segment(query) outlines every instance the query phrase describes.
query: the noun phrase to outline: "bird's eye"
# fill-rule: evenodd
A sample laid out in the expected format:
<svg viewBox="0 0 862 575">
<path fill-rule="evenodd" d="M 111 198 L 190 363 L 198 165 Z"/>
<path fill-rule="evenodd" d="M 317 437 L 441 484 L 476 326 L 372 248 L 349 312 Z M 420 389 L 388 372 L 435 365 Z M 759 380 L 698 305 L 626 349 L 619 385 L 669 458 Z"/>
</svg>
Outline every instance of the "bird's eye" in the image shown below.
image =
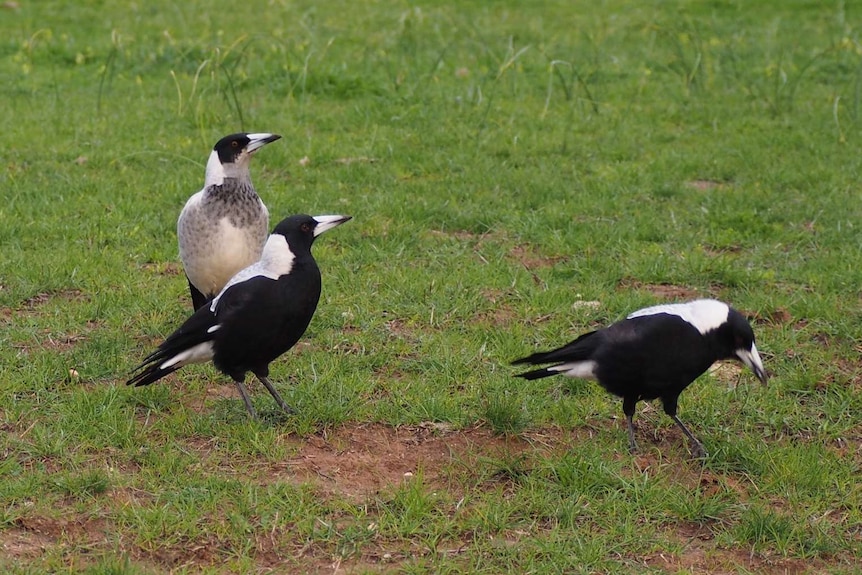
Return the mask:
<svg viewBox="0 0 862 575">
<path fill-rule="evenodd" d="M 311 231 L 311 227 L 310 224 L 306 223 L 303 223 L 301 226 L 301 230 L 306 233 Z"/>
<path fill-rule="evenodd" d="M 236 140 L 232 140 L 234 141 L 231 141 L 231 146 L 234 148 L 238 147 L 239 144 L 238 143 Z"/>
</svg>

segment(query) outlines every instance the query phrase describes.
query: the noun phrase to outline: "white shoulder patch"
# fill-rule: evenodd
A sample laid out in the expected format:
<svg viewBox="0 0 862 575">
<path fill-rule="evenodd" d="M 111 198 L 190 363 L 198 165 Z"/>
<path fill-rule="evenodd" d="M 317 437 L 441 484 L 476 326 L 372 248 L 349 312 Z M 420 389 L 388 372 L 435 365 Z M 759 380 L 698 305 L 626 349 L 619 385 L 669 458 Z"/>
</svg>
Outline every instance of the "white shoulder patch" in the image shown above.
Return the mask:
<svg viewBox="0 0 862 575">
<path fill-rule="evenodd" d="M 729 306 L 722 302 L 711 299 L 702 299 L 684 303 L 659 305 L 646 308 L 636 311 L 628 315 L 627 319 L 660 314 L 666 314 L 678 316 L 696 328 L 702 335 L 717 328 L 727 321 L 729 313 Z"/>
<path fill-rule="evenodd" d="M 215 314 L 219 299 L 227 289 L 239 283 L 247 281 L 256 277 L 263 277 L 275 280 L 289 273 L 292 269 L 295 256 L 291 250 L 285 237 L 279 234 L 271 234 L 264 246 L 260 260 L 235 274 L 213 300 L 209 310 Z"/>
</svg>

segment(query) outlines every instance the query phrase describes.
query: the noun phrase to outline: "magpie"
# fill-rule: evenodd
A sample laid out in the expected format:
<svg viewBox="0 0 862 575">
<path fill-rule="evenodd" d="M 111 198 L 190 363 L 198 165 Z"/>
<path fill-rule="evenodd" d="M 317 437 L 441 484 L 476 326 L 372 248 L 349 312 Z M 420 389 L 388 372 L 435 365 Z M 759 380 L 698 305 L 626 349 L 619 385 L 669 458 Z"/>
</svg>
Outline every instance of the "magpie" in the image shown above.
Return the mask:
<svg viewBox="0 0 862 575">
<path fill-rule="evenodd" d="M 196 311 L 217 294 L 234 274 L 258 260 L 269 230 L 269 217 L 268 210 L 255 191 L 250 178 L 249 165 L 252 155 L 262 147 L 281 138 L 280 135 L 265 133 L 238 133 L 225 136 L 216 143 L 207 162 L 204 187 L 188 199 L 178 218 L 177 227 L 180 257 L 188 280 L 193 306 Z"/>
<path fill-rule="evenodd" d="M 764 385 L 767 381 L 767 376 L 755 344 L 754 333 L 748 321 L 736 310 L 725 303 L 710 299 L 702 299 L 688 302 L 653 306 L 633 312 L 624 319 L 604 328 L 584 334 L 568 344 L 550 351 L 537 353 L 517 360 L 512 364 L 554 364 L 516 375 L 530 381 L 558 374 L 570 377 L 596 380 L 607 392 L 623 398 L 623 411 L 626 416 L 630 451 L 636 451 L 633 418 L 637 401 L 660 398 L 665 412 L 691 441 L 694 457 L 706 457 L 706 450 L 677 416 L 678 399 L 681 392 L 718 360 L 731 359 L 739 360 L 750 369 Z"/>
<path fill-rule="evenodd" d="M 319 216 L 293 215 L 280 222 L 268 238 L 258 261 L 234 275 L 210 303 L 198 309 L 135 369 L 127 385 L 141 386 L 150 384 L 188 364 L 212 361 L 216 368 L 234 380 L 250 416 L 256 416 L 244 382 L 246 372 L 252 372 L 286 413 L 293 412 L 278 393 L 269 378 L 269 364 L 296 344 L 307 328 L 317 307 L 321 291 L 321 274 L 311 252 L 311 246 L 317 236 L 349 220 L 351 216 L 333 215 Z"/>
</svg>

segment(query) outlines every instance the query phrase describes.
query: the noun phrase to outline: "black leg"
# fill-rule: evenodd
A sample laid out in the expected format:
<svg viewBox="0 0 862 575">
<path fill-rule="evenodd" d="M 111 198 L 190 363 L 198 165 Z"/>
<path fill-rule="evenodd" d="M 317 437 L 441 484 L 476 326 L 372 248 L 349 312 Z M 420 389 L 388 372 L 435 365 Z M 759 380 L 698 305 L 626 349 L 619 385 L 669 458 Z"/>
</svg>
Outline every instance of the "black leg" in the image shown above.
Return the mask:
<svg viewBox="0 0 862 575">
<path fill-rule="evenodd" d="M 635 439 L 634 425 L 633 420 L 637 400 L 630 397 L 625 397 L 623 401 L 623 410 L 626 417 L 629 442 L 629 451 L 634 454 L 638 449 Z"/>
<path fill-rule="evenodd" d="M 701 443 L 687 428 L 675 414 L 670 416 L 677 425 L 690 440 L 691 442 L 691 449 L 692 455 L 696 458 L 705 458 L 709 455 Z"/>
<path fill-rule="evenodd" d="M 267 376 L 260 375 L 256 375 L 259 380 L 267 389 L 281 409 L 288 414 L 294 414 L 297 412 L 284 401 Z"/>
<path fill-rule="evenodd" d="M 192 301 L 193 307 L 195 311 L 204 306 L 209 300 L 206 296 L 195 287 L 187 277 L 189 287 Z"/>
<path fill-rule="evenodd" d="M 689 439 L 691 443 L 691 453 L 696 458 L 705 458 L 709 455 L 701 443 L 688 429 L 677 416 L 677 404 L 678 396 L 673 397 L 663 397 L 662 402 L 665 413 L 672 418 L 675 423 Z"/>
<path fill-rule="evenodd" d="M 249 414 L 253 418 L 257 418 L 257 414 L 253 406 L 249 396 L 248 391 L 244 383 L 239 380 L 235 380 L 235 383 L 241 395 Z"/>
</svg>

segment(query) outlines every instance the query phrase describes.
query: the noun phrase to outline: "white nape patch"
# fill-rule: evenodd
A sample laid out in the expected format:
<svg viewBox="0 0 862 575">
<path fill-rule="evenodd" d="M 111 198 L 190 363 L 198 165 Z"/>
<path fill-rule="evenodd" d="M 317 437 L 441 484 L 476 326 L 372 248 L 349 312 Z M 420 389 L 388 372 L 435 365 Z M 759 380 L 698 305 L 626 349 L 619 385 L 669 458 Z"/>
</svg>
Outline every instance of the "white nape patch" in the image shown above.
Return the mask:
<svg viewBox="0 0 862 575">
<path fill-rule="evenodd" d="M 586 379 L 596 379 L 595 370 L 597 366 L 596 361 L 580 361 L 578 362 L 571 362 L 545 368 L 549 371 L 560 372 L 563 376 Z"/>
<path fill-rule="evenodd" d="M 702 335 L 719 327 L 727 321 L 729 313 L 729 306 L 722 302 L 711 299 L 702 299 L 684 303 L 660 305 L 645 308 L 634 312 L 627 316 L 627 319 L 662 314 L 676 315 L 697 329 Z"/>
<path fill-rule="evenodd" d="M 195 363 L 200 363 L 208 361 L 213 358 L 213 346 L 212 342 L 204 342 L 190 348 L 174 356 L 161 364 L 158 369 L 167 369 L 173 367 L 181 367 L 188 364 Z"/>
<path fill-rule="evenodd" d="M 225 171 L 217 153 L 214 149 L 210 155 L 207 164 L 206 169 L 204 189 L 212 185 L 222 185 L 225 178 Z"/>
<path fill-rule="evenodd" d="M 295 254 L 292 252 L 285 236 L 278 234 L 271 234 L 268 239 L 263 249 L 259 264 L 260 262 L 267 272 L 277 277 L 288 274 L 292 269 L 295 258 Z"/>
<path fill-rule="evenodd" d="M 271 234 L 265 244 L 259 261 L 243 269 L 232 277 L 211 303 L 210 310 L 215 313 L 219 299 L 226 290 L 236 284 L 247 281 L 256 277 L 263 277 L 275 280 L 289 273 L 292 269 L 295 256 L 291 250 L 285 237 L 279 234 Z"/>
<path fill-rule="evenodd" d="M 221 326 L 222 325 L 218 324 L 211 327 L 207 330 L 207 333 L 213 333 L 221 328 Z"/>
</svg>

